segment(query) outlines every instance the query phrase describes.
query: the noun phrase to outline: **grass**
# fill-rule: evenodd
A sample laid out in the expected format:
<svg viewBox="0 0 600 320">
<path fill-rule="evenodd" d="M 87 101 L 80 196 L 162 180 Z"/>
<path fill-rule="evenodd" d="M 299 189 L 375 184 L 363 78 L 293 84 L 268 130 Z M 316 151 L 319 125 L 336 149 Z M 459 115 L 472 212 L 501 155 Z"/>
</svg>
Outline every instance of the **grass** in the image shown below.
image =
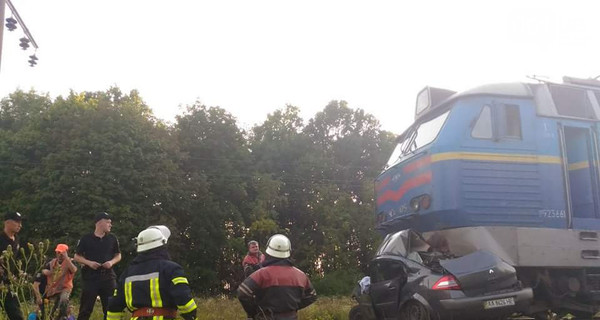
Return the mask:
<svg viewBox="0 0 600 320">
<path fill-rule="evenodd" d="M 245 313 L 239 302 L 235 299 L 223 296 L 214 298 L 196 298 L 198 308 L 197 310 L 198 320 L 237 320 L 246 319 Z M 349 311 L 354 302 L 348 297 L 319 297 L 315 303 L 299 312 L 299 319 L 304 320 L 347 320 Z M 103 320 L 100 303 L 97 302 L 90 320 Z M 78 301 L 72 301 L 74 312 L 76 314 L 78 310 Z"/>
<path fill-rule="evenodd" d="M 351 307 L 356 303 L 348 297 L 319 297 L 315 303 L 299 312 L 299 320 L 348 320 L 348 315 Z M 219 297 L 207 298 L 195 298 L 198 307 L 197 312 L 198 320 L 245 320 L 246 316 L 240 304 L 237 300 L 224 296 Z M 102 320 L 101 303 L 97 302 L 90 320 Z M 549 311 L 545 319 L 552 320 L 560 320 L 573 319 L 568 316 L 561 316 Z M 78 310 L 78 301 L 72 301 L 74 314 L 76 315 Z M 0 320 L 6 319 L 0 313 Z M 124 320 L 129 320 L 129 317 L 125 317 Z"/>
</svg>

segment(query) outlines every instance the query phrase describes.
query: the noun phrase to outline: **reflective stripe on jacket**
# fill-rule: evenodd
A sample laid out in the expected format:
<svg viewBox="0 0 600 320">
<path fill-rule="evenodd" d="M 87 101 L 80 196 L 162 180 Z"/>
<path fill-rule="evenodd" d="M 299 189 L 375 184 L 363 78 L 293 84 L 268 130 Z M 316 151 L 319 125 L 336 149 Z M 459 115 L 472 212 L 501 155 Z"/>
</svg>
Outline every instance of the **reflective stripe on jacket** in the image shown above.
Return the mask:
<svg viewBox="0 0 600 320">
<path fill-rule="evenodd" d="M 316 301 L 316 293 L 308 277 L 300 270 L 296 268 L 286 259 L 275 259 L 266 261 L 264 267 L 255 272 L 247 278 L 244 281 L 239 287 L 237 293 L 239 299 L 248 315 L 254 317 L 260 314 L 267 315 L 274 315 L 276 320 L 278 314 L 284 315 L 287 313 L 294 312 L 307 306 Z"/>
<path fill-rule="evenodd" d="M 131 264 L 121 275 L 114 295 L 109 300 L 107 320 L 118 320 L 122 318 L 125 307 L 131 311 L 143 308 L 164 308 L 177 310 L 186 319 L 195 319 L 196 304 L 192 297 L 188 281 L 184 274 L 182 266 L 168 259 L 166 248 L 162 247 L 137 256 Z M 163 320 L 163 316 L 154 316 L 153 320 Z"/>
</svg>

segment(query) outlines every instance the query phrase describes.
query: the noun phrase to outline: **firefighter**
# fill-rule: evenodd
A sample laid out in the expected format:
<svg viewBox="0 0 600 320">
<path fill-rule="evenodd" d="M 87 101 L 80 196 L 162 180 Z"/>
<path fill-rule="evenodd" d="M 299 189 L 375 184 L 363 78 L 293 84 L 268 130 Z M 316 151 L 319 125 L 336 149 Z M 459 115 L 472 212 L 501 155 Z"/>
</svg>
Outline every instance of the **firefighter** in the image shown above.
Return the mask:
<svg viewBox="0 0 600 320">
<path fill-rule="evenodd" d="M 294 267 L 290 259 L 291 243 L 287 237 L 280 234 L 275 234 L 269 240 L 265 251 L 267 256 L 262 268 L 253 273 L 239 286 L 237 294 L 240 301 L 249 318 L 254 319 L 285 320 L 297 320 L 297 311 L 313 303 L 317 297 L 310 281 L 304 272 Z"/>
<path fill-rule="evenodd" d="M 137 238 L 137 249 L 138 255 L 122 274 L 114 294 L 109 301 L 107 320 L 120 320 L 124 314 L 123 310 L 127 308 L 131 313 L 132 319 L 144 318 L 156 320 L 176 319 L 178 310 L 181 317 L 186 320 L 196 320 L 196 304 L 192 297 L 190 288 L 182 267 L 170 259 L 166 246 L 170 233 L 169 229 L 165 226 L 152 226 L 140 232 Z"/>
</svg>

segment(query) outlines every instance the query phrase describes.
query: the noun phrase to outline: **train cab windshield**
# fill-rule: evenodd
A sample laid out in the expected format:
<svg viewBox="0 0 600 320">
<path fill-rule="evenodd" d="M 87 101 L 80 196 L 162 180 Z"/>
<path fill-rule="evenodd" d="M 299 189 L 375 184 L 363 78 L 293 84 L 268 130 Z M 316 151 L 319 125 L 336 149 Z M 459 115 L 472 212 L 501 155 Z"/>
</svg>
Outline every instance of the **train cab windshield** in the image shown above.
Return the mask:
<svg viewBox="0 0 600 320">
<path fill-rule="evenodd" d="M 393 152 L 386 165 L 385 169 L 392 167 L 402 159 L 405 159 L 409 157 L 417 150 L 431 143 L 437 137 L 443 126 L 447 118 L 450 111 L 448 111 L 430 120 L 409 128 L 406 132 L 399 137 L 398 142 Z"/>
</svg>

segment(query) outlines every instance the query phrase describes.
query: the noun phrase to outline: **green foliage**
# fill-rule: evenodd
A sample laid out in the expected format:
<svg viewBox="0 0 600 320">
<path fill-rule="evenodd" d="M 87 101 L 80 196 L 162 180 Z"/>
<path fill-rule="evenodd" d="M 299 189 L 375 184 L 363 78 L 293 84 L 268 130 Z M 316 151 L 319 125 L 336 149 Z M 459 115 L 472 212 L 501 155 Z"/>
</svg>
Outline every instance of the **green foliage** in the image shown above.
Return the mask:
<svg viewBox="0 0 600 320">
<path fill-rule="evenodd" d="M 205 275 L 192 282 L 193 286 L 202 292 L 212 292 L 219 287 L 235 282 L 240 278 L 238 270 L 241 263 L 239 256 L 232 246 L 230 239 L 243 237 L 242 213 L 248 211 L 247 179 L 251 176 L 250 155 L 242 132 L 236 125 L 235 119 L 222 108 L 210 108 L 197 104 L 189 107 L 185 115 L 177 117 L 177 123 L 174 129 L 182 152 L 186 155 L 181 164 L 189 183 L 189 211 L 183 214 L 183 219 L 178 219 L 185 235 L 184 240 L 188 249 L 197 254 L 180 255 L 185 265 Z M 202 257 L 212 257 L 208 259 L 198 259 L 198 254 Z"/>
<path fill-rule="evenodd" d="M 16 255 L 13 250 L 10 244 L 0 255 L 0 267 L 1 275 L 0 286 L 0 304 L 2 304 L 8 294 L 12 294 L 16 296 L 20 304 L 22 314 L 27 315 L 32 310 L 28 302 L 33 295 L 32 290 L 33 275 L 41 271 L 46 259 L 46 254 L 49 247 L 49 240 L 41 242 L 36 246 L 27 242 L 27 250 L 22 246 Z M 4 306 L 2 306 L 0 313 L 5 319 L 7 317 Z"/>
<path fill-rule="evenodd" d="M 237 299 L 233 299 L 223 295 L 216 295 L 215 297 L 205 298 L 195 298 L 198 309 L 197 310 L 198 320 L 219 320 L 246 319 L 245 313 Z M 299 312 L 299 319 L 308 320 L 322 320 L 326 319 L 337 320 L 347 320 L 349 311 L 354 302 L 348 297 L 320 297 L 315 303 Z M 98 301 L 90 318 L 92 320 L 103 320 L 101 305 Z M 79 301 L 73 300 L 72 304 L 74 308 L 74 314 L 78 314 L 78 309 Z"/>
<path fill-rule="evenodd" d="M 377 236 L 373 229 L 374 223 L 372 219 L 374 210 L 372 182 L 385 162 L 388 153 L 392 146 L 391 136 L 382 135 L 377 120 L 363 111 L 350 109 L 345 101 L 332 101 L 303 127 L 298 115 L 298 109 L 290 106 L 283 110 L 271 114 L 263 124 L 255 128 L 251 146 L 258 170 L 280 181 L 280 192 L 285 198 L 273 206 L 279 224 L 291 238 L 294 249 L 294 256 L 300 268 L 314 274 L 343 269 L 364 269 L 371 255 Z M 386 154 L 382 154 L 381 146 L 385 147 Z"/>
<path fill-rule="evenodd" d="M 350 308 L 354 304 L 350 298 L 340 297 L 320 297 L 315 303 L 304 309 L 299 311 L 299 319 L 314 320 L 347 320 Z M 223 296 L 215 298 L 196 299 L 198 310 L 198 320 L 220 320 L 241 319 L 245 319 L 245 314 L 239 302 L 235 299 L 230 299 Z"/>
<path fill-rule="evenodd" d="M 351 308 L 354 303 L 350 298 L 344 297 L 320 297 L 316 303 L 299 312 L 299 319 L 322 320 L 347 320 Z"/>
<path fill-rule="evenodd" d="M 319 296 L 350 296 L 358 281 L 364 275 L 355 270 L 336 270 L 319 277 L 312 277 L 312 283 Z"/>
<path fill-rule="evenodd" d="M 9 114 L 0 123 L 26 122 L 18 131 L 12 131 L 12 127 L 0 128 L 10 139 L 5 153 L 11 157 L 0 163 L 0 172 L 12 171 L 16 165 L 18 172 L 11 178 L 10 193 L 0 195 L 0 203 L 3 207 L 25 212 L 29 218 L 23 231 L 23 237 L 35 242 L 46 237 L 55 241 L 75 245 L 80 236 L 93 230 L 92 215 L 99 210 L 116 213 L 114 232 L 120 237 L 121 243 L 127 244 L 139 231 L 140 226 L 169 220 L 177 202 L 178 179 L 184 178 L 177 165 L 178 159 L 177 149 L 166 129 L 152 117 L 150 111 L 135 91 L 125 96 L 116 87 L 104 92 L 72 94 L 65 98 L 60 97 L 52 104 L 36 113 L 28 113 L 25 119 L 18 118 L 23 114 Z M 23 93 L 17 91 L 11 98 L 3 100 L 2 107 L 14 105 L 21 102 Z"/>
<path fill-rule="evenodd" d="M 251 225 L 250 224 L 250 229 L 249 238 L 254 239 L 268 239 L 272 234 L 281 233 L 280 228 L 275 220 L 268 218 L 264 218 L 259 220 L 253 221 Z"/>
<path fill-rule="evenodd" d="M 137 92 L 122 93 L 117 87 L 102 92 L 71 92 L 68 96 L 51 99 L 46 95 L 18 90 L 0 101 L 0 210 L 18 210 L 27 216 L 21 236 L 32 243 L 47 238 L 73 246 L 82 235 L 93 230 L 92 215 L 99 210 L 114 214 L 113 229 L 121 243 L 123 261 L 116 266 L 118 273 L 135 256 L 134 247 L 130 240 L 141 230 L 150 224 L 167 224 L 172 232 L 169 245 L 172 258 L 184 266 L 193 289 L 199 294 L 231 293 L 243 279 L 241 264 L 248 239 L 258 240 L 263 248 L 268 238 L 275 233 L 287 234 L 292 241 L 292 255 L 298 267 L 335 288 L 332 293 L 343 292 L 343 277 L 335 274 L 341 270 L 364 271 L 379 237 L 374 230 L 374 208 L 373 181 L 380 171 L 393 145 L 393 135 L 380 129 L 377 119 L 360 109 L 351 109 L 345 101 L 333 101 L 305 123 L 297 107 L 287 106 L 268 115 L 266 120 L 248 132 L 240 129 L 234 117 L 222 108 L 193 104 L 170 125 L 157 120 Z"/>
</svg>

